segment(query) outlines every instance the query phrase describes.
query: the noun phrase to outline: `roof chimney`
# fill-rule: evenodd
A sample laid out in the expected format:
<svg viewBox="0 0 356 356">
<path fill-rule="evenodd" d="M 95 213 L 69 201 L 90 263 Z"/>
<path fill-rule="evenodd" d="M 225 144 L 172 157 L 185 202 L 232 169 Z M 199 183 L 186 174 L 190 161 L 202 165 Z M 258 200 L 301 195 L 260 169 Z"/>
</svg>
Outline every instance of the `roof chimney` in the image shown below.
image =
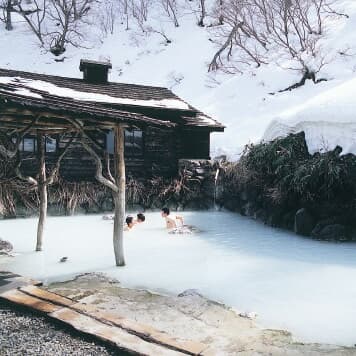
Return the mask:
<svg viewBox="0 0 356 356">
<path fill-rule="evenodd" d="M 102 62 L 89 60 L 81 59 L 79 68 L 82 73 L 83 71 L 83 80 L 89 83 L 98 84 L 103 84 L 108 82 L 108 71 L 112 68 L 112 64 L 109 62 Z"/>
</svg>

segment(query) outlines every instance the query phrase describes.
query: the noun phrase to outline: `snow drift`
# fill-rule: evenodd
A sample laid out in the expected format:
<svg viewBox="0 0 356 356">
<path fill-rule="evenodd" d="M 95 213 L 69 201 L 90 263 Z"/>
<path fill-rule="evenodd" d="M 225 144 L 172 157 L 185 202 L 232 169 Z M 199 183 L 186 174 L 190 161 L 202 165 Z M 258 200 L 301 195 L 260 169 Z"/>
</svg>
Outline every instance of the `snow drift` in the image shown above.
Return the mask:
<svg viewBox="0 0 356 356">
<path fill-rule="evenodd" d="M 270 141 L 276 138 L 286 136 L 290 133 L 295 133 L 304 131 L 308 148 L 310 153 L 333 150 L 337 146 L 343 147 L 343 154 L 351 153 L 356 154 L 356 117 L 355 108 L 356 78 L 354 78 L 307 100 L 304 104 L 293 107 L 283 112 L 271 122 L 264 134 L 263 139 L 266 141 Z"/>
</svg>

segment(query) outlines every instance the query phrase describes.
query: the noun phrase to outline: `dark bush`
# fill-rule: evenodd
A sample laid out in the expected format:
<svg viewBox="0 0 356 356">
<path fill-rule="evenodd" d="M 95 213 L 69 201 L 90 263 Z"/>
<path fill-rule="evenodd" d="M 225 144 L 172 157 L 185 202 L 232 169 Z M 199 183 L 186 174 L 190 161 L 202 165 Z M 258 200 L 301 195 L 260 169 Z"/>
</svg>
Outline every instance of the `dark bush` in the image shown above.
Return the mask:
<svg viewBox="0 0 356 356">
<path fill-rule="evenodd" d="M 356 225 L 356 156 L 351 154 L 341 155 L 342 149 L 338 146 L 332 151 L 324 153 L 309 154 L 305 140 L 304 132 L 296 134 L 292 134 L 284 138 L 277 139 L 271 142 L 247 146 L 239 162 L 226 164 L 225 169 L 225 200 L 228 206 L 233 206 L 236 211 L 243 211 L 247 203 L 256 207 L 259 212 L 262 208 L 267 213 L 266 222 L 272 219 L 273 225 L 286 226 L 292 226 L 289 219 L 287 225 L 282 216 L 278 223 L 278 217 L 280 210 L 289 216 L 302 208 L 308 209 L 317 220 L 327 219 L 332 217 L 343 224 Z"/>
</svg>

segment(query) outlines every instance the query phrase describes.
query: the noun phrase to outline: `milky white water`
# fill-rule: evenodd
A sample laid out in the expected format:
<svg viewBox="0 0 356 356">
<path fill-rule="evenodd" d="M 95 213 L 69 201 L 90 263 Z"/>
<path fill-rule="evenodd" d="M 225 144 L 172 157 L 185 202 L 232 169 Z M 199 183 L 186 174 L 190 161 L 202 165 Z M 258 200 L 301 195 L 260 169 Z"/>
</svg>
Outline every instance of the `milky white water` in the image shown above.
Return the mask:
<svg viewBox="0 0 356 356">
<path fill-rule="evenodd" d="M 44 252 L 34 253 L 37 219 L 0 220 L 0 237 L 12 242 L 18 255 L 8 263 L 0 262 L 0 270 L 8 270 L 43 280 L 47 283 L 65 279 L 82 272 L 100 271 L 118 279 L 126 286 L 142 287 L 167 293 L 178 293 L 186 289 L 195 288 L 208 297 L 225 303 L 239 310 L 258 312 L 258 323 L 269 328 L 282 328 L 290 330 L 298 340 L 352 345 L 356 343 L 356 244 L 325 243 L 302 238 L 287 232 L 269 228 L 252 220 L 227 212 L 186 212 L 182 213 L 187 223 L 200 227 L 204 232 L 194 235 L 168 235 L 163 226 L 163 220 L 158 213 L 148 213 L 146 222 L 125 235 L 125 250 L 127 266 L 123 268 L 114 267 L 112 243 L 112 222 L 102 220 L 100 216 L 52 217 L 47 222 Z M 64 263 L 57 262 L 64 256 L 68 256 L 68 261 Z"/>
</svg>

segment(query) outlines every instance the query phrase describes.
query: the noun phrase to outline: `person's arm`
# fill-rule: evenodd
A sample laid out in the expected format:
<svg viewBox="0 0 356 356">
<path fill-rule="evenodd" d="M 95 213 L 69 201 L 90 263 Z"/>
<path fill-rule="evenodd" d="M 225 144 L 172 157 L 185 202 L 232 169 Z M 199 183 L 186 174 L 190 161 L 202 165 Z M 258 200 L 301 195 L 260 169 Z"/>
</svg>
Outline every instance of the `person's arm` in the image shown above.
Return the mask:
<svg viewBox="0 0 356 356">
<path fill-rule="evenodd" d="M 176 220 L 179 220 L 181 223 L 181 225 L 184 225 L 183 217 L 181 216 L 176 216 Z"/>
</svg>

